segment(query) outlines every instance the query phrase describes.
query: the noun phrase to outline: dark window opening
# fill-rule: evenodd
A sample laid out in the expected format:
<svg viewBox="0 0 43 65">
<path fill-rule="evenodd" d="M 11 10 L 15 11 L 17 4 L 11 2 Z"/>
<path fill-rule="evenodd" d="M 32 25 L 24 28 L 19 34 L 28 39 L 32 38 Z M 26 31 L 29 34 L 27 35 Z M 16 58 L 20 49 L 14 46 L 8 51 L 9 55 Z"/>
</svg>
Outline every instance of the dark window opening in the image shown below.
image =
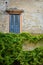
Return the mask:
<svg viewBox="0 0 43 65">
<path fill-rule="evenodd" d="M 10 65 L 21 65 L 20 62 L 21 61 L 16 60 Z"/>
</svg>

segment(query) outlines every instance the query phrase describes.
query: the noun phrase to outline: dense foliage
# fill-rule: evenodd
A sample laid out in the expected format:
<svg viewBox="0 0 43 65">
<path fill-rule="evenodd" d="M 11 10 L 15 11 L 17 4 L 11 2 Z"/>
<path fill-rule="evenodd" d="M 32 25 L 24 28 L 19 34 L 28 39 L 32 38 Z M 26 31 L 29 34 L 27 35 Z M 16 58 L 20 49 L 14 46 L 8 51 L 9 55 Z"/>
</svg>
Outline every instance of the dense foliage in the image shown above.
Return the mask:
<svg viewBox="0 0 43 65">
<path fill-rule="evenodd" d="M 43 65 L 43 48 L 37 48 L 32 51 L 23 51 L 18 55 L 17 59 L 20 60 L 21 64 L 22 65 Z"/>
<path fill-rule="evenodd" d="M 23 51 L 22 48 L 22 44 L 26 41 L 33 42 L 31 43 L 36 43 L 42 41 L 41 43 L 43 43 L 43 35 L 38 35 L 34 36 L 28 33 L 15 34 L 9 33 L 0 33 L 0 65 L 12 65 L 12 63 L 16 60 L 20 61 L 20 64 L 23 65 L 43 65 L 43 48 L 37 48 L 32 51 Z"/>
</svg>

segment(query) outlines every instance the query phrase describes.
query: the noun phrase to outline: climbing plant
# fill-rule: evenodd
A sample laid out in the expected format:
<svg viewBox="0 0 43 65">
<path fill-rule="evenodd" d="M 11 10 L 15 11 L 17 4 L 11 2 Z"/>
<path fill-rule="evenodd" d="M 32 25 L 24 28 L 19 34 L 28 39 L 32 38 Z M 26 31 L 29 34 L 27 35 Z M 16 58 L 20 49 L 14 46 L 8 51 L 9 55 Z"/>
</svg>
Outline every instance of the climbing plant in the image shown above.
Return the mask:
<svg viewBox="0 0 43 65">
<path fill-rule="evenodd" d="M 13 63 L 18 62 L 19 62 L 20 65 L 43 65 L 43 47 L 41 48 L 37 48 L 31 51 L 23 51 L 22 46 L 25 41 L 30 41 L 28 42 L 36 43 L 40 41 L 42 41 L 43 44 L 43 34 L 41 35 L 35 35 L 35 36 L 31 34 L 27 33 L 16 34 L 12 33 L 0 33 L 0 65 L 13 65 Z"/>
</svg>

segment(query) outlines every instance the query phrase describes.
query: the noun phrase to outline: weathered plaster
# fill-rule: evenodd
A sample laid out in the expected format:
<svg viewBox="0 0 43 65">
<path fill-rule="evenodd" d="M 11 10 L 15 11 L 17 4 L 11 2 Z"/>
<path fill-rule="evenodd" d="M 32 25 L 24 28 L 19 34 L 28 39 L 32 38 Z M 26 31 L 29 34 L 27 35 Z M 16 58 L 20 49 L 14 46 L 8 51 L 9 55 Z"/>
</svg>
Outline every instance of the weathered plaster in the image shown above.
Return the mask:
<svg viewBox="0 0 43 65">
<path fill-rule="evenodd" d="M 6 1 L 8 2 L 8 8 L 13 8 L 17 7 L 19 9 L 23 9 L 24 11 L 24 13 L 22 13 L 23 18 L 22 27 L 22 31 L 27 31 L 33 33 L 43 33 L 43 0 L 5 0 L 0 0 L 0 31 L 5 32 L 9 32 L 9 21 L 7 20 L 10 20 L 6 17 L 8 17 L 8 14 L 5 14 L 6 5 L 5 4 Z"/>
</svg>

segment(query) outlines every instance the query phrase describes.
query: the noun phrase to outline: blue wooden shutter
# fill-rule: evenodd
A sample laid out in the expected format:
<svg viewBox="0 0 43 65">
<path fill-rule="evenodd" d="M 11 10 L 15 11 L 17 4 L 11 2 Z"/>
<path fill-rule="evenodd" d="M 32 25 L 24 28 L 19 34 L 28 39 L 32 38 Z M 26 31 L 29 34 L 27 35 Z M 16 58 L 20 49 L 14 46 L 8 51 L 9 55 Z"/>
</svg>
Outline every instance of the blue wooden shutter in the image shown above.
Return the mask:
<svg viewBox="0 0 43 65">
<path fill-rule="evenodd" d="M 15 15 L 14 18 L 14 32 L 16 33 L 20 33 L 20 15 Z"/>
<path fill-rule="evenodd" d="M 10 32 L 14 32 L 14 20 L 13 15 L 10 15 Z"/>
<path fill-rule="evenodd" d="M 20 15 L 10 15 L 10 32 L 19 33 L 20 33 Z"/>
</svg>

